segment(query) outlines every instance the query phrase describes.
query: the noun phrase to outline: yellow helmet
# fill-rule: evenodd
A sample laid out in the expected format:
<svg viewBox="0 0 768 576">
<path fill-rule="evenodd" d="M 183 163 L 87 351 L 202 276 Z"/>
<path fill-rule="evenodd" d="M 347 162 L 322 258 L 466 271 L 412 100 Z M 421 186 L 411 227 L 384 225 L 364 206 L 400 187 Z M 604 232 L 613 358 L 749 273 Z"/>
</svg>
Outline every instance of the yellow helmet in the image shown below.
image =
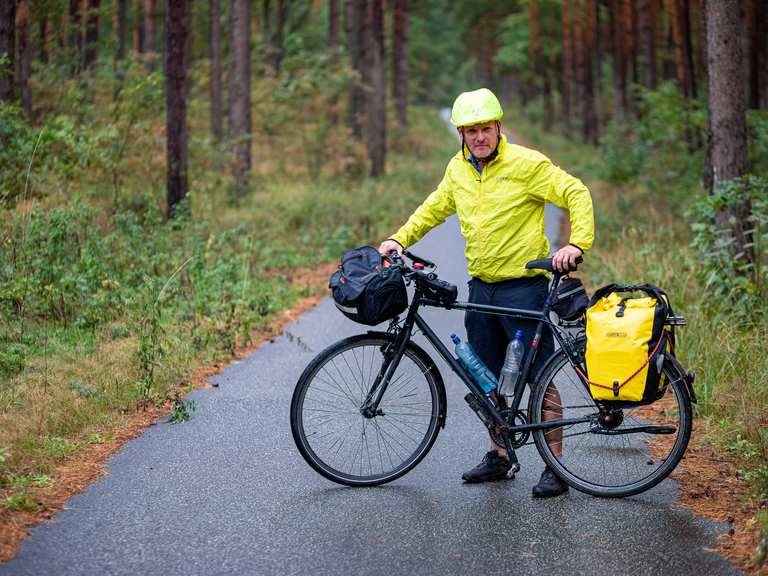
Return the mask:
<svg viewBox="0 0 768 576">
<path fill-rule="evenodd" d="M 500 103 L 496 96 L 488 88 L 481 88 L 474 91 L 461 93 L 456 99 L 452 108 L 451 121 L 454 126 L 459 127 L 493 121 L 501 120 L 503 116 L 503 111 Z"/>
</svg>

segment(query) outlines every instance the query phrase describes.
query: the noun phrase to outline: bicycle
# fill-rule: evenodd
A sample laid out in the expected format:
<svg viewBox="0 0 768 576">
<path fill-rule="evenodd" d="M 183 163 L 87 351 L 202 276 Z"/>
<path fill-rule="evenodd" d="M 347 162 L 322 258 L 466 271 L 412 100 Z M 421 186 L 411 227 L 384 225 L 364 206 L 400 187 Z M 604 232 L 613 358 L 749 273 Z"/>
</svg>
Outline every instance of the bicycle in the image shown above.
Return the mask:
<svg viewBox="0 0 768 576">
<path fill-rule="evenodd" d="M 416 288 L 403 320 L 393 318 L 386 332 L 373 331 L 343 339 L 320 352 L 303 371 L 293 393 L 290 416 L 293 438 L 301 455 L 315 471 L 334 482 L 351 486 L 374 486 L 395 480 L 414 468 L 428 453 L 446 422 L 447 400 L 443 378 L 431 356 L 411 339 L 416 326 L 467 387 L 466 401 L 498 444 L 507 448 L 513 473 L 521 469 L 514 450 L 530 444 L 530 436 L 545 463 L 566 483 L 579 491 L 602 497 L 628 497 L 652 488 L 671 473 L 687 449 L 692 427 L 693 373 L 686 372 L 673 355 L 663 356 L 663 376 L 668 382 L 664 398 L 653 404 L 641 406 L 626 403 L 593 401 L 583 376 L 585 345 L 583 317 L 574 324 L 550 319 L 551 304 L 563 274 L 553 271 L 551 259 L 530 261 L 525 268 L 545 270 L 553 274 L 546 303 L 541 310 L 525 310 L 455 301 L 456 288 L 425 269 L 436 267 L 432 262 L 405 251 L 413 266 L 398 258 L 405 280 Z M 508 407 L 499 410 L 419 314 L 421 306 L 480 312 L 537 320 L 537 327 Z M 538 344 L 546 324 L 560 346 L 532 379 L 531 374 Z M 667 324 L 685 325 L 685 318 L 669 316 Z M 520 408 L 527 384 L 530 392 L 526 411 Z"/>
</svg>

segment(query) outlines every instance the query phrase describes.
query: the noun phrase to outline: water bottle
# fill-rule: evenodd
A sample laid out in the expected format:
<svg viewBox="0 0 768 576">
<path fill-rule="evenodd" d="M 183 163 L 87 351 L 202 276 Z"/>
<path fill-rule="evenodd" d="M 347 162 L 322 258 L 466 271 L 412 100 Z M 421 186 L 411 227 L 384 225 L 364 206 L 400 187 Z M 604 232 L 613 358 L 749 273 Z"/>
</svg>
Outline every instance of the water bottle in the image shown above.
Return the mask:
<svg viewBox="0 0 768 576">
<path fill-rule="evenodd" d="M 456 334 L 451 334 L 451 338 L 455 345 L 455 351 L 461 364 L 465 368 L 476 383 L 482 388 L 486 395 L 496 389 L 497 385 L 497 380 L 491 371 L 485 365 L 468 342 L 462 342 Z"/>
<path fill-rule="evenodd" d="M 523 336 L 522 330 L 516 330 L 514 337 L 509 343 L 507 347 L 505 359 L 501 371 L 499 388 L 499 392 L 503 395 L 508 396 L 513 396 L 516 384 L 521 371 L 524 353 Z"/>
</svg>

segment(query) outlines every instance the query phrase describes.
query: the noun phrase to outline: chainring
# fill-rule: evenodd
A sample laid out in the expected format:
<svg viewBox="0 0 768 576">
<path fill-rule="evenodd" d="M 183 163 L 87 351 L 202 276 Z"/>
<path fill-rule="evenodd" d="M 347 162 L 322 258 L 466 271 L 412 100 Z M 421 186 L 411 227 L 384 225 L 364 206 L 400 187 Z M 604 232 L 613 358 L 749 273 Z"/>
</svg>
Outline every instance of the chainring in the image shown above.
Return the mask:
<svg viewBox="0 0 768 576">
<path fill-rule="evenodd" d="M 519 410 L 514 414 L 509 407 L 499 412 L 500 414 L 510 427 L 515 426 L 519 426 L 528 424 L 527 417 L 523 411 Z M 530 437 L 530 431 L 525 431 L 521 432 L 512 432 L 510 440 L 513 449 L 519 449 L 527 443 Z M 504 446 L 506 443 L 494 426 L 490 431 L 493 441 L 500 446 Z"/>
</svg>

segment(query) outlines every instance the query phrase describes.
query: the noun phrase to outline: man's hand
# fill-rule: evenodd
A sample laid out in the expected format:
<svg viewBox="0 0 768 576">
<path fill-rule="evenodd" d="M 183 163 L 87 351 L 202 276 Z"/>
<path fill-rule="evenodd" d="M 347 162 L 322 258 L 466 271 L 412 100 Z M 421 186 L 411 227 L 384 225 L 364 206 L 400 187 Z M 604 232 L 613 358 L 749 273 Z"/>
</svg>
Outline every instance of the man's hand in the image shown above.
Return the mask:
<svg viewBox="0 0 768 576">
<path fill-rule="evenodd" d="M 381 255 L 386 256 L 393 251 L 397 252 L 398 256 L 402 256 L 404 248 L 397 242 L 391 239 L 386 239 L 380 246 L 378 250 Z"/>
<path fill-rule="evenodd" d="M 552 258 L 554 269 L 559 272 L 567 272 L 576 268 L 576 259 L 582 255 L 582 251 L 576 247 L 571 245 L 567 245 L 556 251 Z"/>
</svg>

